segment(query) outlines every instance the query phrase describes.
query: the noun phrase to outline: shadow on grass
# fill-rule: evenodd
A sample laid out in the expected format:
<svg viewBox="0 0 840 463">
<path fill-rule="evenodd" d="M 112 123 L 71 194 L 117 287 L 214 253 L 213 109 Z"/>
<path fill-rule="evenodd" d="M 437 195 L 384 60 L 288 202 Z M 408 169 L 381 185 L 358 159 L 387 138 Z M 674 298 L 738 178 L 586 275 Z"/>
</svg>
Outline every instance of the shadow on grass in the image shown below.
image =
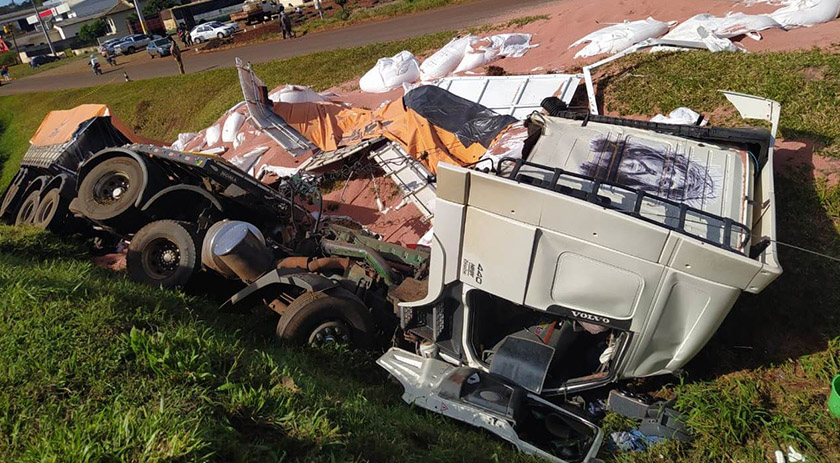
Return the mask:
<svg viewBox="0 0 840 463">
<path fill-rule="evenodd" d="M 758 295 L 743 294 L 710 343 L 689 366 L 689 371 L 701 377 L 712 377 L 735 371 L 783 363 L 788 360 L 824 351 L 830 347 L 829 342 L 840 335 L 840 289 L 837 284 L 840 279 L 840 263 L 779 244 L 778 249 L 780 263 L 784 271 L 780 278 Z M 777 238 L 779 242 L 819 251 L 829 255 L 840 256 L 840 237 L 833 221 L 826 211 L 826 204 L 832 202 L 832 189 L 836 197 L 837 186 L 832 188 L 814 179 L 813 144 L 806 143 L 794 153 L 784 149 L 776 150 L 777 160 L 793 155 L 799 165 L 786 167 L 777 162 L 776 176 Z"/>
</svg>

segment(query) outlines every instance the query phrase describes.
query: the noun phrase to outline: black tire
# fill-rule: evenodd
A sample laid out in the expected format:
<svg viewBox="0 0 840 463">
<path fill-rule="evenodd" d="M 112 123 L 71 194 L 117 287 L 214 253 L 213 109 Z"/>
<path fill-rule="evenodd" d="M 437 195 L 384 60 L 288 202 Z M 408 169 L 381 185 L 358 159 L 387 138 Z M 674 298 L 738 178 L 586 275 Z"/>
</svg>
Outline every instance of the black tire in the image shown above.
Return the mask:
<svg viewBox="0 0 840 463">
<path fill-rule="evenodd" d="M 226 37 L 224 33 L 221 32 L 217 34 L 217 38 L 221 40 L 222 40 Z"/>
<path fill-rule="evenodd" d="M 65 223 L 68 215 L 68 209 L 69 201 L 61 196 L 58 187 L 53 187 L 41 196 L 39 203 L 33 218 L 33 223 L 36 227 L 52 231 L 59 231 Z"/>
<path fill-rule="evenodd" d="M 134 236 L 129 245 L 126 261 L 127 272 L 132 280 L 153 286 L 166 289 L 184 286 L 190 279 L 198 267 L 199 250 L 197 245 L 200 241 L 180 222 L 168 220 L 151 222 L 139 230 Z"/>
<path fill-rule="evenodd" d="M 135 48 L 132 46 L 127 49 L 127 54 L 133 54 L 135 52 Z"/>
<path fill-rule="evenodd" d="M 106 160 L 96 166 L 83 178 L 79 187 L 78 198 L 79 208 L 83 215 L 90 219 L 100 221 L 112 219 L 134 208 L 134 204 L 145 188 L 143 180 L 143 170 L 137 161 L 130 157 L 122 156 Z"/>
<path fill-rule="evenodd" d="M 28 194 L 18 208 L 14 224 L 17 225 L 28 224 L 32 224 L 36 212 L 39 204 L 40 197 L 40 193 L 37 189 Z"/>
<path fill-rule="evenodd" d="M 149 53 L 149 54 L 152 60 L 153 58 L 154 60 L 155 56 L 153 53 Z"/>
<path fill-rule="evenodd" d="M 193 42 L 195 43 L 193 44 L 201 44 L 203 40 L 201 37 L 197 37 Z"/>
<path fill-rule="evenodd" d="M 374 335 L 374 322 L 368 310 L 360 300 L 348 291 L 341 288 L 334 288 L 325 292 L 307 292 L 296 299 L 287 307 L 277 325 L 276 334 L 279 339 L 297 344 L 317 345 L 332 342 L 346 343 L 359 348 L 367 347 Z"/>
</svg>

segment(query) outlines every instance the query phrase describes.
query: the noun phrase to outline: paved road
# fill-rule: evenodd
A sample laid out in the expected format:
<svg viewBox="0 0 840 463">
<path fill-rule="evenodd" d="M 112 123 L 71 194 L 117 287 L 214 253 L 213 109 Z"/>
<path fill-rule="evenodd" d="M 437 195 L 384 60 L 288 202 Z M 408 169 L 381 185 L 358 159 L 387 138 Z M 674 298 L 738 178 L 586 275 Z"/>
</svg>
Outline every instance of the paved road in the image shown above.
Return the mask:
<svg viewBox="0 0 840 463">
<path fill-rule="evenodd" d="M 496 18 L 558 0 L 480 0 L 478 1 L 380 21 L 361 24 L 340 29 L 311 34 L 289 41 L 273 41 L 211 53 L 205 53 L 184 57 L 186 72 L 190 73 L 234 66 L 235 56 L 254 63 L 263 62 L 337 48 L 356 47 L 378 42 L 403 39 L 426 34 L 469 27 L 490 22 Z M 121 81 L 123 69 L 129 74 L 133 81 L 176 74 L 177 69 L 172 59 L 155 60 L 141 59 L 145 54 L 140 53 L 134 55 L 126 64 L 103 76 L 93 76 L 87 67 L 78 66 L 65 72 L 57 68 L 44 73 L 14 81 L 0 88 L 0 95 L 18 93 L 98 86 L 111 81 Z"/>
</svg>

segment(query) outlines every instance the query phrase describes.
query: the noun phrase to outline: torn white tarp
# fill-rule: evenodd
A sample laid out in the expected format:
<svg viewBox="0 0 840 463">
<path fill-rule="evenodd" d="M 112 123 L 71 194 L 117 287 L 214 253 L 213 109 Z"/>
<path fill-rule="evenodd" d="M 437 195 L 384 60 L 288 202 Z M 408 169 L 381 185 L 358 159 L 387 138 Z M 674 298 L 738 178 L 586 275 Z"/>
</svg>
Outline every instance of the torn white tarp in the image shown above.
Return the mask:
<svg viewBox="0 0 840 463">
<path fill-rule="evenodd" d="M 248 152 L 230 159 L 230 162 L 241 170 L 253 176 L 253 167 L 264 153 L 270 148 L 266 147 L 258 147 Z"/>
<path fill-rule="evenodd" d="M 529 49 L 538 46 L 530 44 L 531 38 L 531 34 L 519 33 L 501 34 L 480 38 L 473 38 L 465 51 L 463 58 L 457 67 L 454 72 L 462 72 L 484 66 L 502 58 L 509 57 L 517 58 L 523 56 Z"/>
<path fill-rule="evenodd" d="M 700 126 L 706 125 L 707 121 L 698 113 L 686 107 L 679 107 L 670 112 L 668 116 L 658 114 L 651 119 L 651 122 L 680 125 L 698 125 L 697 122 L 700 121 Z"/>
<path fill-rule="evenodd" d="M 433 54 L 424 60 L 420 67 L 422 81 L 432 81 L 446 76 L 453 72 L 459 65 L 463 59 L 467 48 L 474 37 L 469 35 L 467 36 L 453 39 L 449 43 Z"/>
<path fill-rule="evenodd" d="M 360 79 L 359 84 L 362 91 L 373 93 L 384 93 L 399 87 L 406 83 L 414 82 L 420 78 L 420 72 L 419 65 L 413 54 L 407 51 L 402 51 L 390 58 L 382 58 L 378 60 L 375 66 Z"/>
<path fill-rule="evenodd" d="M 714 52 L 723 51 L 736 51 L 737 49 L 729 39 L 716 36 L 713 32 L 718 26 L 721 19 L 713 15 L 704 13 L 694 16 L 679 24 L 662 37 L 663 40 L 676 40 L 698 42 L 704 43 L 709 50 Z M 658 46 L 651 49 L 651 53 L 666 50 L 678 50 L 679 48 Z"/>
<path fill-rule="evenodd" d="M 287 85 L 270 93 L 268 96 L 271 101 L 275 103 L 281 102 L 284 103 L 297 103 L 316 102 L 327 101 L 327 98 L 316 92 L 309 87 L 297 85 Z"/>
<path fill-rule="evenodd" d="M 574 58 L 583 58 L 605 53 L 617 53 L 639 42 L 665 34 L 673 23 L 667 23 L 650 18 L 644 20 L 628 21 L 607 27 L 591 33 L 570 45 L 569 49 L 588 42 L 586 46 L 575 54 Z"/>
<path fill-rule="evenodd" d="M 786 29 L 790 29 L 803 26 L 807 27 L 834 20 L 840 13 L 840 0 L 791 0 L 785 7 L 781 8 L 769 15 Z"/>
</svg>

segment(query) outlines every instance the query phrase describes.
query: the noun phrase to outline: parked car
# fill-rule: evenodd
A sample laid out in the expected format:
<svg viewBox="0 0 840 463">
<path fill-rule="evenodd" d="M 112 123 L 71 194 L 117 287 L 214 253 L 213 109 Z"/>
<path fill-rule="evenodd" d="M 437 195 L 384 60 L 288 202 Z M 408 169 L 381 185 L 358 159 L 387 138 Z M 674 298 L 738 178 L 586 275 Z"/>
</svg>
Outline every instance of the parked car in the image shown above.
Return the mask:
<svg viewBox="0 0 840 463">
<path fill-rule="evenodd" d="M 233 23 L 222 24 L 222 23 L 215 21 L 196 26 L 190 33 L 191 40 L 195 43 L 205 42 L 215 38 L 221 39 L 232 36 L 238 29 L 237 25 Z"/>
<path fill-rule="evenodd" d="M 142 34 L 135 34 L 125 38 L 114 46 L 115 53 L 119 55 L 125 55 L 132 54 L 137 51 L 143 49 L 153 40 L 159 39 L 161 37 L 156 35 L 150 36 Z"/>
<path fill-rule="evenodd" d="M 51 55 L 40 55 L 32 58 L 29 63 L 32 68 L 36 68 L 41 65 L 45 64 L 59 60 L 59 58 L 55 56 Z"/>
<path fill-rule="evenodd" d="M 161 39 L 155 40 L 149 43 L 146 49 L 152 59 L 157 56 L 164 57 L 170 55 L 171 39 L 167 37 Z"/>
<path fill-rule="evenodd" d="M 113 38 L 102 42 L 98 48 L 99 53 L 104 57 L 108 56 L 108 54 L 113 53 L 114 47 L 120 42 L 126 38 L 124 37 L 120 37 L 118 38 Z"/>
</svg>

